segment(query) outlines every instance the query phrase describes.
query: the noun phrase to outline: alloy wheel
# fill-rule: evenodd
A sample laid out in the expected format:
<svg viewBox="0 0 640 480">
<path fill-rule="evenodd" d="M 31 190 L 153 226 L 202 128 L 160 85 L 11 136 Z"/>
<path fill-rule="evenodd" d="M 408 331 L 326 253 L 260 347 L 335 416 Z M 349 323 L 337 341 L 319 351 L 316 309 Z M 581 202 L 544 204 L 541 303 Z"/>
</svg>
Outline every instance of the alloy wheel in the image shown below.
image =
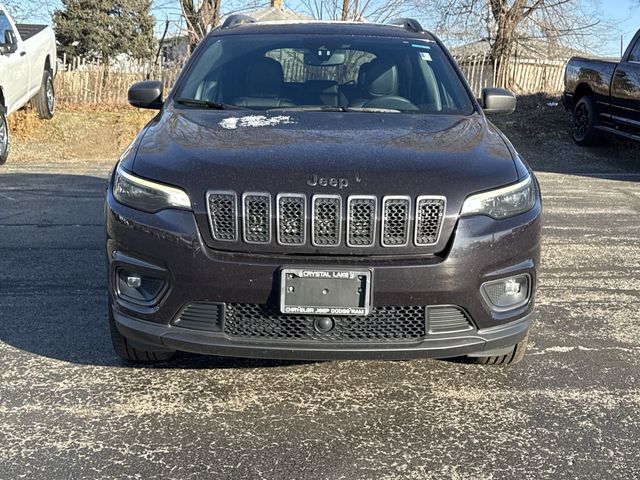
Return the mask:
<svg viewBox="0 0 640 480">
<path fill-rule="evenodd" d="M 585 138 L 589 125 L 589 111 L 587 106 L 583 103 L 576 107 L 574 114 L 574 133 L 576 138 L 580 140 Z"/>
<path fill-rule="evenodd" d="M 53 83 L 50 77 L 47 81 L 46 87 L 46 91 L 47 105 L 50 113 L 54 113 L 55 105 L 55 99 Z"/>
<path fill-rule="evenodd" d="M 0 157 L 6 153 L 8 146 L 8 128 L 6 119 L 6 115 L 0 115 Z"/>
</svg>

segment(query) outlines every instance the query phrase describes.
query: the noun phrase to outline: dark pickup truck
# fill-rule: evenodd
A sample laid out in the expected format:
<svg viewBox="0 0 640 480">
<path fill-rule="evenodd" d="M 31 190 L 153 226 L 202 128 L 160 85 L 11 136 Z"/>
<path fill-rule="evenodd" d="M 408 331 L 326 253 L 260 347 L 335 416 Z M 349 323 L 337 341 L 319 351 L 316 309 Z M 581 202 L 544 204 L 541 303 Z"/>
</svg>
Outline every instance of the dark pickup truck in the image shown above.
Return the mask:
<svg viewBox="0 0 640 480">
<path fill-rule="evenodd" d="M 640 142 L 640 31 L 638 31 L 628 46 L 624 55 L 619 63 L 614 61 L 576 57 L 571 58 L 566 68 L 565 79 L 564 104 L 567 109 L 573 112 L 572 136 L 578 145 L 589 145 L 594 143 L 601 132 L 611 133 L 635 140 Z"/>
</svg>

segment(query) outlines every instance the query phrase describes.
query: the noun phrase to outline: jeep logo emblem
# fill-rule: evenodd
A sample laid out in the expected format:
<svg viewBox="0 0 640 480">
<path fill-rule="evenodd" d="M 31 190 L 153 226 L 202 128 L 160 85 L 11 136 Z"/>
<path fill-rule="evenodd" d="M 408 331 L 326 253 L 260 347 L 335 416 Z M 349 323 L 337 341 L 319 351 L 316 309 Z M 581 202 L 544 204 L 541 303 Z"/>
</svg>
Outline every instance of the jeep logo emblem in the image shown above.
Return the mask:
<svg viewBox="0 0 640 480">
<path fill-rule="evenodd" d="M 349 182 L 347 178 L 325 177 L 320 177 L 314 174 L 306 180 L 306 185 L 313 187 L 317 186 L 326 187 L 331 187 L 341 189 L 349 187 Z"/>
</svg>

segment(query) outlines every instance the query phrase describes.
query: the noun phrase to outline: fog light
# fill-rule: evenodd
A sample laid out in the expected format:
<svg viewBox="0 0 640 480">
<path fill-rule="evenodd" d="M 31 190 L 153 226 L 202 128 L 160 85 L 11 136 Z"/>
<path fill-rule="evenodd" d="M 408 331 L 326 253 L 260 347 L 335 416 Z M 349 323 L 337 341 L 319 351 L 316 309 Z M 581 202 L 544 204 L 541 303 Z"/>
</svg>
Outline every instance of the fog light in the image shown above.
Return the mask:
<svg viewBox="0 0 640 480">
<path fill-rule="evenodd" d="M 530 295 L 530 275 L 524 274 L 484 283 L 481 287 L 481 293 L 491 308 L 497 311 L 503 311 L 519 307 L 527 303 Z"/>
<path fill-rule="evenodd" d="M 505 294 L 508 295 L 516 295 L 522 292 L 522 285 L 515 280 L 513 279 L 509 279 L 505 284 Z"/>
<path fill-rule="evenodd" d="M 152 305 L 156 303 L 161 293 L 164 289 L 166 282 L 162 279 L 144 276 L 138 273 L 120 269 L 117 273 L 117 292 L 120 297 L 129 301 L 142 305 Z"/>
<path fill-rule="evenodd" d="M 131 275 L 133 276 L 127 276 L 126 281 L 128 287 L 133 288 L 139 288 L 141 285 L 142 281 L 141 277 L 136 275 Z"/>
</svg>

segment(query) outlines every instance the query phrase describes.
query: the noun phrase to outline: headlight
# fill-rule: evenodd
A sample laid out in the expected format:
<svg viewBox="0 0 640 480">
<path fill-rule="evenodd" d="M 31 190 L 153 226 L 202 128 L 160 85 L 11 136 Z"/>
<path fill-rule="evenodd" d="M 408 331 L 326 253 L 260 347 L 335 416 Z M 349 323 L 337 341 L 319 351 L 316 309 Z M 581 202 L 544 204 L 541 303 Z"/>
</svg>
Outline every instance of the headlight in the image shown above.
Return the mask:
<svg viewBox="0 0 640 480">
<path fill-rule="evenodd" d="M 464 203 L 462 208 L 461 215 L 486 215 L 496 219 L 502 219 L 514 216 L 526 212 L 534 207 L 536 199 L 536 195 L 535 186 L 532 177 L 528 176 L 526 179 L 510 186 L 491 191 L 473 195 L 467 198 Z"/>
<path fill-rule="evenodd" d="M 183 190 L 137 177 L 126 171 L 119 165 L 116 171 L 113 189 L 113 195 L 117 201 L 129 207 L 147 212 L 154 213 L 164 209 L 171 208 L 184 209 L 191 210 L 191 203 L 189 197 Z"/>
</svg>

